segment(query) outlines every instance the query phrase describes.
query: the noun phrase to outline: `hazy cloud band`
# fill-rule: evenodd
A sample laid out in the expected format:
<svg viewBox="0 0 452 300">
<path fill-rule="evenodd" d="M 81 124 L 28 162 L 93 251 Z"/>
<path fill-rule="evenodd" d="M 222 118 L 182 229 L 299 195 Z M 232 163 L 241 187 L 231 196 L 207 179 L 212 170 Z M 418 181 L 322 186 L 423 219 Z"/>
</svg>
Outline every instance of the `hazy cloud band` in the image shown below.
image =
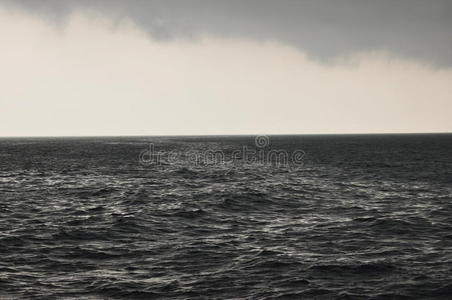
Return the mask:
<svg viewBox="0 0 452 300">
<path fill-rule="evenodd" d="M 117 20 L 129 18 L 153 38 L 161 40 L 188 39 L 199 39 L 207 35 L 223 38 L 251 39 L 261 41 L 274 41 L 299 48 L 310 56 L 325 62 L 356 53 L 379 50 L 394 53 L 399 56 L 417 59 L 441 67 L 451 67 L 452 61 L 452 1 L 444 0 L 304 0 L 297 1 L 289 0 L 170 0 L 41 0 L 0 0 L 3 5 L 20 7 L 54 22 L 65 23 L 72 12 L 92 11 Z"/>
</svg>

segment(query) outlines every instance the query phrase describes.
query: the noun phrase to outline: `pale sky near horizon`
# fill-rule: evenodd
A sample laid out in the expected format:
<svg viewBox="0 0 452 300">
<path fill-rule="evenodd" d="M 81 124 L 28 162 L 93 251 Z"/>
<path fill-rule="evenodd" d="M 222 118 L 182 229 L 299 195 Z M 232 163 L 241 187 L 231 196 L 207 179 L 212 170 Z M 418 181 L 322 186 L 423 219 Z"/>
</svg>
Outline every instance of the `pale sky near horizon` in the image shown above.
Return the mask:
<svg viewBox="0 0 452 300">
<path fill-rule="evenodd" d="M 71 0 L 13 1 L 0 0 L 0 136 L 178 135 L 227 134 L 271 134 L 452 132 L 452 5 L 445 1 L 431 1 L 429 5 L 417 0 L 369 1 L 338 0 L 334 1 L 196 1 L 75 1 Z"/>
</svg>

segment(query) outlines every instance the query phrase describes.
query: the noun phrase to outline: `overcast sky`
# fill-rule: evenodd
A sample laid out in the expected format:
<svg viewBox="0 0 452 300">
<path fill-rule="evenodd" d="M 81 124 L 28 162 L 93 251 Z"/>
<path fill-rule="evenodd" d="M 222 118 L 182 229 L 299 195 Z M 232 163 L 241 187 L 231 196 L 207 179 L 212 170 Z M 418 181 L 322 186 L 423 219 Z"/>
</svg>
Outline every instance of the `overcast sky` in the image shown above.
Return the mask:
<svg viewBox="0 0 452 300">
<path fill-rule="evenodd" d="M 158 1 L 42 0 L 38 1 L 0 0 L 0 136 L 71 135 L 130 135 L 302 133 L 452 132 L 452 1 L 388 0 L 236 1 Z"/>
</svg>

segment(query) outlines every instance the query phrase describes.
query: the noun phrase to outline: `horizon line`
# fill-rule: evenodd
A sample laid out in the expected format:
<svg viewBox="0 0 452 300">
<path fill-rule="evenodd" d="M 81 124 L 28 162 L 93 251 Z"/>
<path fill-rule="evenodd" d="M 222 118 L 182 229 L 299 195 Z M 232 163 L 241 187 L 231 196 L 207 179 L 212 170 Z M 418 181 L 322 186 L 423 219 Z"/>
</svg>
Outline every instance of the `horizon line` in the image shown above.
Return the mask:
<svg viewBox="0 0 452 300">
<path fill-rule="evenodd" d="M 110 138 L 144 137 L 214 137 L 236 137 L 259 136 L 326 136 L 355 135 L 369 135 L 367 136 L 376 135 L 419 135 L 452 134 L 452 132 L 446 131 L 442 132 L 392 132 L 384 133 L 380 132 L 374 133 L 353 132 L 349 133 L 291 133 L 267 134 L 263 133 L 245 134 L 178 134 L 156 135 L 143 135 L 139 134 L 121 135 L 51 135 L 21 136 L 0 136 L 0 139 L 17 138 L 17 139 L 24 138 Z"/>
</svg>

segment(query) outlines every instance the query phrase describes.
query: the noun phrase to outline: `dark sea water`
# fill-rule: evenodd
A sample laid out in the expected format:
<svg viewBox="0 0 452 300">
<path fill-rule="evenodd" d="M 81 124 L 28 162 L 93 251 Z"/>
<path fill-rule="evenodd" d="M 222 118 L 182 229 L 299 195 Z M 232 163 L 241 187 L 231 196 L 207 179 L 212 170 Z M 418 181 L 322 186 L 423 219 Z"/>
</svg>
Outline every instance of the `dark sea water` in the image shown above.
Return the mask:
<svg viewBox="0 0 452 300">
<path fill-rule="evenodd" d="M 0 139 L 0 299 L 366 299 L 452 299 L 452 135 L 298 136 L 271 136 L 267 148 L 290 152 L 304 150 L 303 164 L 288 161 L 283 164 L 229 158 L 236 149 L 256 147 L 254 137 L 193 137 L 165 138 L 139 137 L 117 138 Z M 195 163 L 177 155 L 169 159 L 166 154 L 203 153 L 207 150 L 223 151 L 228 160 L 223 163 Z M 139 161 L 140 154 L 149 147 L 164 158 L 157 163 Z"/>
</svg>

